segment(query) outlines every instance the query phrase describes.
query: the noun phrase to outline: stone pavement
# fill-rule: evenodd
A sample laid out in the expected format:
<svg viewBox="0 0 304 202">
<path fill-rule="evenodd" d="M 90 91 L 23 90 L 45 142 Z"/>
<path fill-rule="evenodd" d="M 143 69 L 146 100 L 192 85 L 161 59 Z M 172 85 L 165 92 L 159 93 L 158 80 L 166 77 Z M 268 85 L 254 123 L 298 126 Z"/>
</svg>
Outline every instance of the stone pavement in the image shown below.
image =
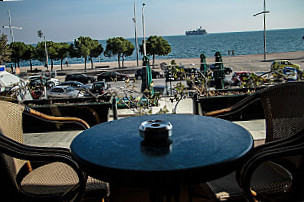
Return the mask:
<svg viewBox="0 0 304 202">
<path fill-rule="evenodd" d="M 69 148 L 69 146 L 74 137 L 78 135 L 82 131 L 60 131 L 41 133 L 24 133 L 24 141 L 26 144 L 38 146 L 64 147 Z M 242 121 L 236 121 L 235 123 L 240 125 L 247 129 L 252 135 L 255 140 L 260 140 L 265 139 L 266 134 L 265 123 L 265 119 L 258 119 L 260 120 Z M 183 100 L 178 104 L 177 111 L 178 114 L 192 114 L 193 110 L 192 101 L 193 100 L 188 98 Z M 162 107 L 166 106 L 169 112 L 167 113 L 172 113 L 172 109 L 174 108 L 175 104 L 170 101 L 168 97 L 160 100 L 160 106 L 153 109 L 153 113 L 157 112 Z M 133 114 L 127 109 L 118 110 L 118 115 L 128 115 Z"/>
</svg>

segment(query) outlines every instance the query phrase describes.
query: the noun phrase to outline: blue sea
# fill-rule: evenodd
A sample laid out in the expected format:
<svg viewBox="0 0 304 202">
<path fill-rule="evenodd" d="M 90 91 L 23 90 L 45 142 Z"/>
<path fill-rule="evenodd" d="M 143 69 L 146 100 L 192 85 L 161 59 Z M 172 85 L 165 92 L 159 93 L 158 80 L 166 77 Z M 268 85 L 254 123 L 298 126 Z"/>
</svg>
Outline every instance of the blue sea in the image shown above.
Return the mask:
<svg viewBox="0 0 304 202">
<path fill-rule="evenodd" d="M 163 36 L 163 38 L 167 40 L 171 46 L 172 52 L 166 56 L 156 56 L 156 59 L 185 58 L 198 58 L 202 52 L 207 57 L 213 57 L 215 52 L 220 51 L 223 56 L 228 55 L 228 50 L 234 50 L 235 55 L 240 55 L 261 54 L 264 52 L 263 39 L 263 31 L 251 31 L 249 32 L 241 32 L 219 33 L 212 33 L 205 35 L 188 36 L 184 35 L 174 36 Z M 270 30 L 266 31 L 266 38 L 267 52 L 270 53 L 283 52 L 300 51 L 304 51 L 304 41 L 302 38 L 304 34 L 304 28 L 297 29 Z M 101 54 L 100 57 L 93 60 L 95 62 L 101 61 L 102 62 L 117 61 L 117 56 L 108 58 Z M 80 63 L 84 62 L 84 58 L 67 58 L 70 64 Z M 135 49 L 133 55 L 125 58 L 126 61 L 136 60 L 136 53 Z M 105 50 L 106 44 L 106 40 L 99 40 Z M 42 65 L 42 63 L 38 61 L 33 61 L 33 66 Z M 21 66 L 29 66 L 29 62 L 26 61 L 21 63 Z M 135 45 L 134 37 L 127 40 L 130 40 Z M 138 41 L 141 45 L 142 38 L 138 38 Z M 54 64 L 60 64 L 60 61 L 55 61 Z"/>
</svg>

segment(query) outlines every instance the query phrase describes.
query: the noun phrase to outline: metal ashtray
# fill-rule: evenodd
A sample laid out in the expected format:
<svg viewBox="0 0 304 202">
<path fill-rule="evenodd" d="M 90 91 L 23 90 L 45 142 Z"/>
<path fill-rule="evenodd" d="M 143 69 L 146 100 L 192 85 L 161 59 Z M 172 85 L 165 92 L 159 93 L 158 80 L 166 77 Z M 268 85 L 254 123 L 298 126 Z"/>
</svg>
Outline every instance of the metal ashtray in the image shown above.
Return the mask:
<svg viewBox="0 0 304 202">
<path fill-rule="evenodd" d="M 142 122 L 140 126 L 139 125 L 140 136 L 144 138 L 145 141 L 159 141 L 168 140 L 168 139 L 172 134 L 172 130 L 173 126 L 172 125 L 169 121 L 161 120 L 148 120 L 150 121 L 146 121 Z"/>
</svg>

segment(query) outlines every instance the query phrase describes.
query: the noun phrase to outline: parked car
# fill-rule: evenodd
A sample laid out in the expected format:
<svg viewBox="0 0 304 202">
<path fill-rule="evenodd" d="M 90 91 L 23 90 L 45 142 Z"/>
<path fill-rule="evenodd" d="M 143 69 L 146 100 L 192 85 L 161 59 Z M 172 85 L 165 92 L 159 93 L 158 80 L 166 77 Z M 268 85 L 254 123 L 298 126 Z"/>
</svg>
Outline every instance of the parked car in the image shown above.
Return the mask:
<svg viewBox="0 0 304 202">
<path fill-rule="evenodd" d="M 58 79 L 54 78 L 47 77 L 42 75 L 38 75 L 36 76 L 30 76 L 29 79 L 29 84 L 32 88 L 33 87 L 40 85 L 45 86 L 48 88 L 52 88 L 54 86 L 58 85 L 60 83 Z"/>
<path fill-rule="evenodd" d="M 72 98 L 83 97 L 84 95 L 83 93 L 78 90 L 75 89 L 69 86 L 56 86 L 46 92 L 48 98 Z"/>
<path fill-rule="evenodd" d="M 159 96 L 166 95 L 170 95 L 171 93 L 171 87 L 169 86 L 167 86 L 167 89 L 165 85 L 157 85 L 153 87 L 154 93 L 156 95 L 161 95 Z M 177 92 L 173 87 L 172 91 L 172 95 L 176 94 Z"/>
<path fill-rule="evenodd" d="M 236 85 L 234 86 L 238 85 L 245 80 L 248 79 L 251 73 L 250 71 L 237 71 L 235 72 L 234 72 L 231 78 L 231 85 Z"/>
<path fill-rule="evenodd" d="M 226 78 L 224 78 L 224 88 L 230 88 L 232 84 L 232 81 Z M 213 78 L 209 80 L 207 84 L 208 84 L 209 87 L 213 87 L 217 84 L 215 84 L 215 80 Z"/>
<path fill-rule="evenodd" d="M 291 67 L 286 67 L 283 69 L 283 73 L 284 75 L 286 80 L 289 81 L 294 81 L 298 80 L 298 76 L 297 71 L 295 68 Z"/>
<path fill-rule="evenodd" d="M 83 84 L 92 83 L 95 81 L 95 78 L 87 75 L 86 74 L 76 73 L 72 73 L 74 74 L 70 74 L 66 75 L 65 81 L 77 81 L 83 83 Z"/>
<path fill-rule="evenodd" d="M 108 84 L 104 81 L 97 81 L 99 82 L 94 82 L 90 90 L 92 93 L 102 94 L 106 92 L 104 91 L 108 89 Z"/>
<path fill-rule="evenodd" d="M 233 72 L 233 68 L 229 67 L 224 67 L 224 71 L 225 75 L 228 75 Z M 212 64 L 207 67 L 211 68 L 209 69 L 213 71 L 217 69 L 217 65 L 216 64 Z"/>
<path fill-rule="evenodd" d="M 121 73 L 114 71 L 107 71 L 109 72 L 104 72 L 98 75 L 97 76 L 97 80 L 100 81 L 104 81 L 102 80 L 108 81 L 112 81 L 117 80 L 117 81 L 121 80 L 123 81 L 129 78 L 130 77 L 126 74 Z"/>
<path fill-rule="evenodd" d="M 272 75 L 276 78 L 280 78 L 281 76 L 279 75 L 283 73 L 283 69 L 286 67 L 290 67 L 296 69 L 297 73 L 297 74 L 300 80 L 303 76 L 303 72 L 300 68 L 300 65 L 296 64 L 293 63 L 287 60 L 278 60 L 274 62 L 271 65 L 271 71 L 273 71 Z M 279 74 L 275 73 L 278 72 Z"/>
<path fill-rule="evenodd" d="M 76 81 L 67 81 L 63 82 L 56 86 L 68 86 L 72 87 L 77 90 L 82 89 L 86 89 L 87 87 L 87 86 L 80 82 Z"/>
<path fill-rule="evenodd" d="M 271 68 L 272 70 L 275 69 L 285 69 L 283 68 L 287 66 L 290 67 L 297 69 L 295 70 L 300 70 L 300 65 L 296 64 L 293 63 L 287 60 L 278 60 L 276 61 L 271 64 Z"/>
<path fill-rule="evenodd" d="M 156 77 L 156 79 L 164 77 L 164 75 L 160 72 L 152 70 L 151 69 L 152 74 L 152 78 L 155 79 Z M 141 69 L 138 69 L 135 74 L 135 78 L 137 79 L 141 78 L 140 79 L 142 78 L 143 71 L 142 67 Z"/>
</svg>

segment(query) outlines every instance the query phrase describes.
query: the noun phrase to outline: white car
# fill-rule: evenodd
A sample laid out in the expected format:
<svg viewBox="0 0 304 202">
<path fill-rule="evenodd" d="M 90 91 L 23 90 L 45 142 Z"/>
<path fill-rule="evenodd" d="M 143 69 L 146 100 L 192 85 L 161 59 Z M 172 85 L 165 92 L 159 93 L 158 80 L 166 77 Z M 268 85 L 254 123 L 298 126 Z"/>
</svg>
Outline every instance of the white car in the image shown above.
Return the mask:
<svg viewBox="0 0 304 202">
<path fill-rule="evenodd" d="M 56 86 L 46 92 L 48 98 L 72 98 L 83 97 L 84 95 L 83 93 L 78 90 L 75 90 L 74 88 L 67 86 Z"/>
</svg>

